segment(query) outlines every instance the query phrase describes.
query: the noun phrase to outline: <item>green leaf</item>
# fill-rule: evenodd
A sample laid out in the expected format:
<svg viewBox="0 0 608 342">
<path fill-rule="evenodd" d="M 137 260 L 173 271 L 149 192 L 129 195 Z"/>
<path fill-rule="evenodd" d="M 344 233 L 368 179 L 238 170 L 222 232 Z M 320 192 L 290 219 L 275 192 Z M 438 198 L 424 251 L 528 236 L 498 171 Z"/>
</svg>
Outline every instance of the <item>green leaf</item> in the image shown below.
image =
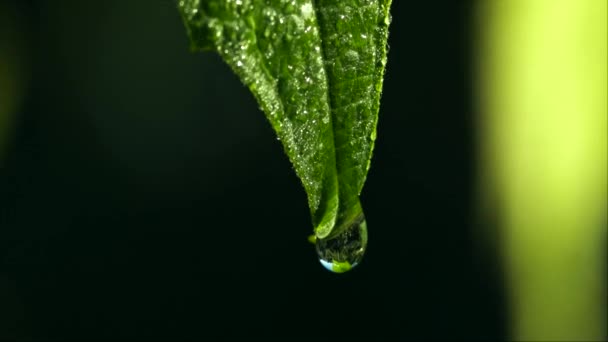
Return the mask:
<svg viewBox="0 0 608 342">
<path fill-rule="evenodd" d="M 194 50 L 215 50 L 250 89 L 276 132 L 308 195 L 308 202 L 317 238 L 322 239 L 338 235 L 363 216 L 359 198 L 370 164 L 376 133 L 376 127 L 386 55 L 390 0 L 180 0 L 179 7 Z"/>
</svg>

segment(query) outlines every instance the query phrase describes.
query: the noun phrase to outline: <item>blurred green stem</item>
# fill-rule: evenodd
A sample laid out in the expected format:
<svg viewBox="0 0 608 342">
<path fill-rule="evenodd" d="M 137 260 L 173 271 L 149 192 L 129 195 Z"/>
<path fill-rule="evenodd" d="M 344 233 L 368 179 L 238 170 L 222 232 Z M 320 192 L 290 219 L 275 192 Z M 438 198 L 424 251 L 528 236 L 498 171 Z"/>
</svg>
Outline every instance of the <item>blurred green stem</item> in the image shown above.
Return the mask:
<svg viewBox="0 0 608 342">
<path fill-rule="evenodd" d="M 480 90 L 483 94 L 481 123 L 486 179 L 496 197 L 504 231 L 502 244 L 509 283 L 513 338 L 526 341 L 551 340 L 601 340 L 606 337 L 606 250 L 607 106 L 607 2 L 591 0 L 495 0 L 487 3 L 480 13 L 483 47 L 480 56 Z"/>
</svg>

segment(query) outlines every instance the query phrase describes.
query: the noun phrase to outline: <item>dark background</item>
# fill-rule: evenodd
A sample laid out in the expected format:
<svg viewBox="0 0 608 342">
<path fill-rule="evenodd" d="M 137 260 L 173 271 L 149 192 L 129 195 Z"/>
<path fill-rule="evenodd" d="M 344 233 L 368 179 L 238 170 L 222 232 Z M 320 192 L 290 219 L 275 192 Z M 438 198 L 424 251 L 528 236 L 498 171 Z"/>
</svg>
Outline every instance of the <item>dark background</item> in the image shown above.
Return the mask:
<svg viewBox="0 0 608 342">
<path fill-rule="evenodd" d="M 505 339 L 507 324 L 500 270 L 495 255 L 481 249 L 475 217 L 475 117 L 472 81 L 474 1 L 393 1 L 389 56 L 375 154 L 362 199 L 371 238 L 365 261 L 351 273 L 336 275 L 323 270 L 306 238 L 312 231 L 305 194 L 269 124 L 248 91 L 214 53 L 190 53 L 185 32 L 173 0 L 45 1 L 1 0 L 19 31 L 23 74 L 27 82 L 0 169 L 0 339 L 261 339 L 265 340 L 320 339 Z"/>
</svg>

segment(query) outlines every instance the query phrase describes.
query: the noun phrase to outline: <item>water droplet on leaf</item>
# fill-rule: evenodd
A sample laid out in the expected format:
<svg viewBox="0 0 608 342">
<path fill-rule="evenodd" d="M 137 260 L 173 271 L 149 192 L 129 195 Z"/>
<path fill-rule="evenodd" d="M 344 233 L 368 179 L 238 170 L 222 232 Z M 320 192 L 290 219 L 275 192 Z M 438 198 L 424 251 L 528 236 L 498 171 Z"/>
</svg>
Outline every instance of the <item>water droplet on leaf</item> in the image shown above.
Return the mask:
<svg viewBox="0 0 608 342">
<path fill-rule="evenodd" d="M 311 18 L 314 14 L 314 10 L 311 3 L 307 3 L 303 5 L 302 4 L 301 10 L 302 16 L 305 18 Z"/>
<path fill-rule="evenodd" d="M 331 236 L 328 238 L 316 240 L 316 250 L 321 264 L 327 269 L 335 273 L 343 273 L 357 266 L 361 261 L 365 252 L 367 244 L 367 225 L 363 213 L 361 213 L 341 232 L 335 236 Z"/>
</svg>

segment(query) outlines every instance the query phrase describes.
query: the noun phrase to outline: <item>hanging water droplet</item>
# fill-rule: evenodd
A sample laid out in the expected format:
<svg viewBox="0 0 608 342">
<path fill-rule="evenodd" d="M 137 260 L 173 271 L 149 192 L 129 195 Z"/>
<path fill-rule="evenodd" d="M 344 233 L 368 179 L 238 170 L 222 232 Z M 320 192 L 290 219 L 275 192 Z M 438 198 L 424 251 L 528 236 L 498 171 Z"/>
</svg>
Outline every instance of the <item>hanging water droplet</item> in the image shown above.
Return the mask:
<svg viewBox="0 0 608 342">
<path fill-rule="evenodd" d="M 342 273 L 348 271 L 358 265 L 361 261 L 365 252 L 367 244 L 367 224 L 362 212 L 344 230 L 337 235 L 329 238 L 316 240 L 316 250 L 320 261 L 323 266 L 330 271 L 337 273 Z"/>
</svg>

